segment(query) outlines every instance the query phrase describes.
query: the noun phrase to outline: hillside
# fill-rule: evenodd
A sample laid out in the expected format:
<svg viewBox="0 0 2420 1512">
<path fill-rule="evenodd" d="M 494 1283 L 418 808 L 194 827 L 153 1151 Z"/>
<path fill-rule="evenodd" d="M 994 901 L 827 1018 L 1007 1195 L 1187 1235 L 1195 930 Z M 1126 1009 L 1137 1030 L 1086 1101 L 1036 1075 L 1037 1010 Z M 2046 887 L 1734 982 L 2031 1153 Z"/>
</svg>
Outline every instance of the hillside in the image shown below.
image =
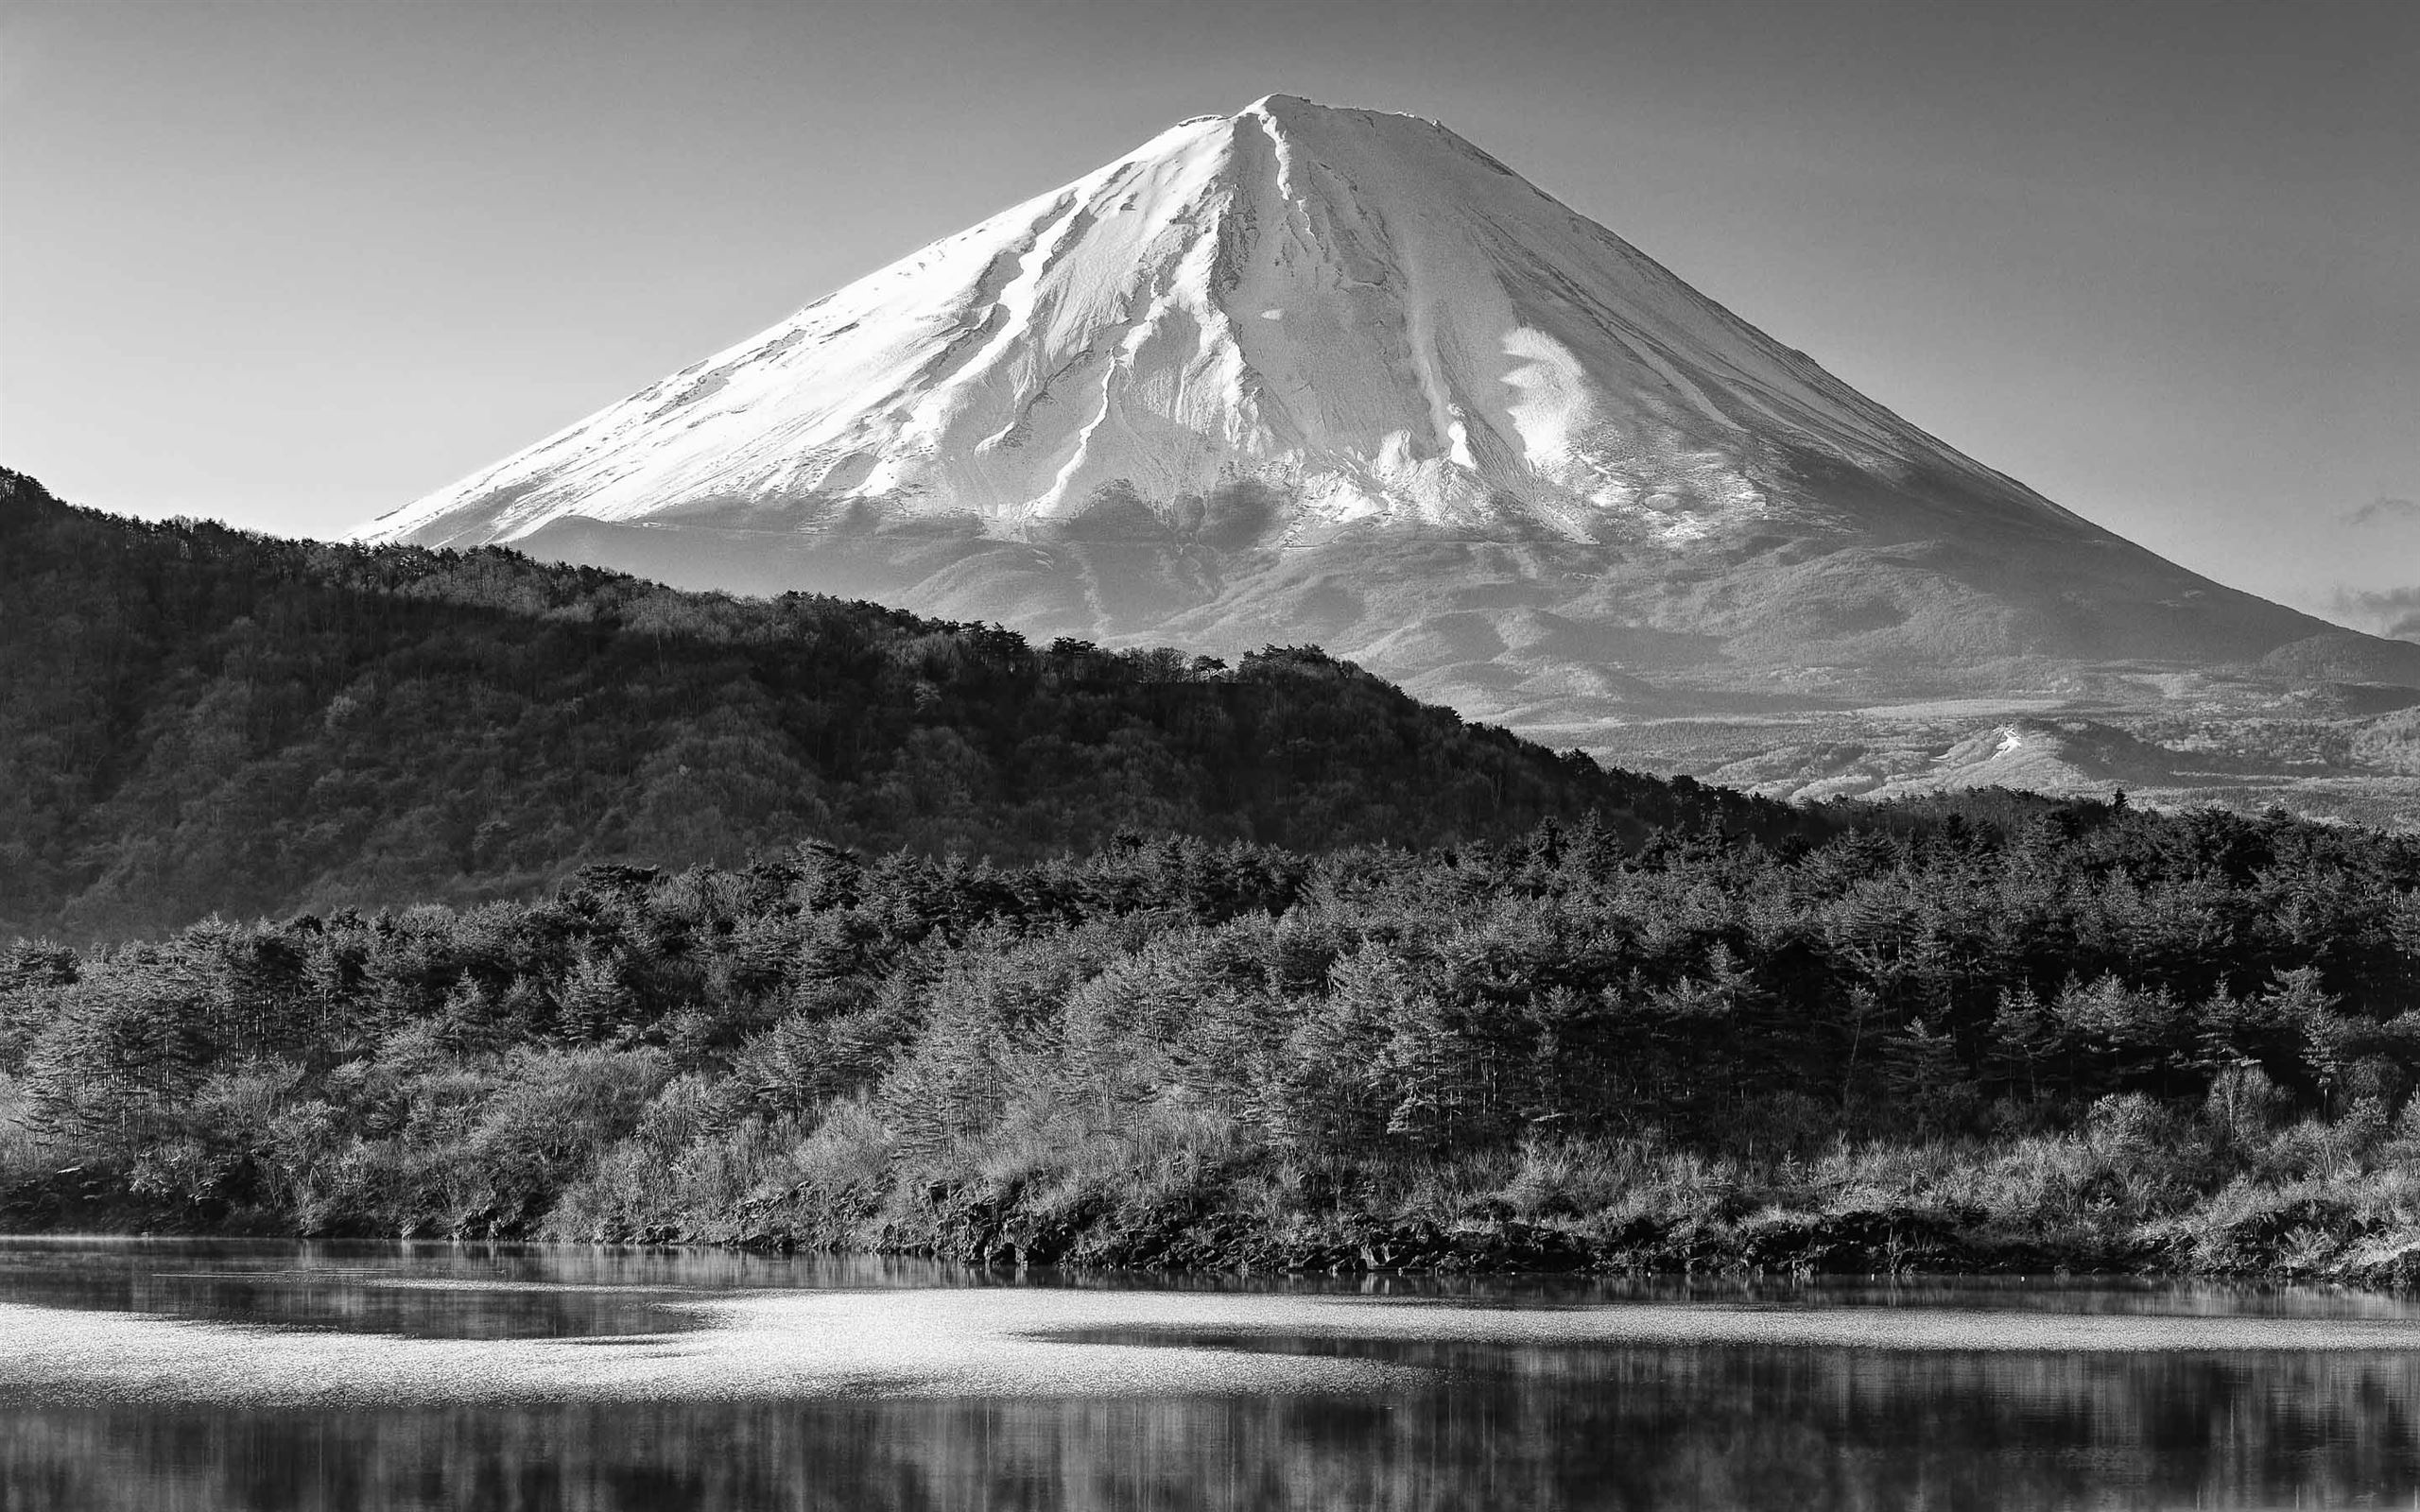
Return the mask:
<svg viewBox="0 0 2420 1512">
<path fill-rule="evenodd" d="M 2141 1269 L 2410 1282 L 2419 1244 L 2407 1174 L 2420 1145 L 2420 839 L 2343 826 L 1977 791 L 1810 809 L 1605 770 L 1460 721 L 1314 650 L 1268 650 L 1234 667 L 1017 637 L 830 599 L 729 600 L 491 550 L 333 546 L 76 510 L 15 473 L 0 481 L 0 863 L 10 923 L 84 939 L 0 948 L 0 1227 L 720 1243 L 904 1251 L 987 1262 L 1219 1269 Z M 2036 722 L 1966 755 L 1988 772 L 2146 770 L 2148 748 L 2095 727 Z"/>
<path fill-rule="evenodd" d="M 1708 822 L 1774 833 L 1815 823 L 1774 803 L 1614 772 L 1466 723 L 1315 650 L 1270 648 L 1233 664 L 1064 642 L 1037 649 L 1000 628 L 933 621 L 876 606 L 793 594 L 765 602 L 682 593 L 597 569 L 543 565 L 510 553 L 278 541 L 197 522 L 145 524 L 63 505 L 22 473 L 0 473 L 0 934 L 125 935 L 167 929 L 215 912 L 234 916 L 530 895 L 594 864 L 684 866 L 813 837 L 848 848 L 1032 860 L 1140 831 L 1318 849 L 1376 841 L 1416 846 L 1510 835 L 1546 817 L 1599 813 L 1616 833 Z"/>
</svg>

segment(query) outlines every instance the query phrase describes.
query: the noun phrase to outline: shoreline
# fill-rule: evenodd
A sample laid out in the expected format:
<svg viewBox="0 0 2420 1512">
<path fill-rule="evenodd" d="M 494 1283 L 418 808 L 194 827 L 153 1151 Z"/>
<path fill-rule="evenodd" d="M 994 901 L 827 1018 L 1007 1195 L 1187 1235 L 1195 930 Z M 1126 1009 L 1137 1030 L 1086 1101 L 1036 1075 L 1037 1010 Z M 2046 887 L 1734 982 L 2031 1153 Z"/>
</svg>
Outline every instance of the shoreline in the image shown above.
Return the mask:
<svg viewBox="0 0 2420 1512">
<path fill-rule="evenodd" d="M 2194 1253 L 2181 1234 L 2076 1233 L 2058 1246 L 1982 1214 L 1905 1205 L 1827 1213 L 1770 1212 L 1731 1224 L 1637 1217 L 1619 1224 L 1383 1217 L 1365 1213 L 1303 1214 L 1276 1227 L 1230 1212 L 1164 1213 L 1127 1223 L 1050 1224 L 986 1201 L 929 1204 L 921 1224 L 883 1213 L 768 1212 L 711 1224 L 666 1223 L 580 1234 L 537 1228 L 472 1233 L 419 1228 L 383 1233 L 355 1226 L 308 1233 L 261 1209 L 236 1210 L 214 1215 L 110 1199 L 28 1203 L 27 1182 L 0 1193 L 0 1239 L 47 1237 L 594 1245 L 615 1247 L 921 1259 L 1020 1274 L 1029 1269 L 1178 1277 L 1489 1277 L 1795 1279 L 1906 1277 L 2111 1279 L 2334 1286 L 2390 1294 L 2420 1287 L 2420 1235 L 2316 1230 L 2308 1222 L 2270 1224 L 2266 1244 L 2238 1245 L 2224 1258 Z"/>
</svg>

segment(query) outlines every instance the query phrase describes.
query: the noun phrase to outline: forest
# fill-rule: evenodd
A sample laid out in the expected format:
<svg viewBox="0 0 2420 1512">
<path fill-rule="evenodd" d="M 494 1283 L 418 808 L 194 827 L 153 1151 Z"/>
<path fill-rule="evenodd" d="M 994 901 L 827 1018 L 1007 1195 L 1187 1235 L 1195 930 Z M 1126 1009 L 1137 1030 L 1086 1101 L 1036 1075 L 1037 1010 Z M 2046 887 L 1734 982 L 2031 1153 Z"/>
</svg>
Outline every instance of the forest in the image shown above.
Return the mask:
<svg viewBox="0 0 2420 1512">
<path fill-rule="evenodd" d="M 0 1228 L 683 1242 L 925 1254 L 1000 1263 L 1287 1270 L 2125 1269 L 2420 1280 L 2420 837 L 2303 821 L 1985 791 L 1898 804 L 1784 805 L 1554 753 L 1426 705 L 1314 647 L 1270 647 L 1236 663 L 1015 635 L 825 598 L 731 599 L 496 552 L 333 545 L 76 509 L 14 472 L 0 476 Z"/>
<path fill-rule="evenodd" d="M 1594 814 L 1634 840 L 1664 825 L 1715 823 L 1771 835 L 1821 831 L 1821 817 L 1714 789 L 1616 772 L 1461 720 L 1313 647 L 1270 647 L 1235 663 L 1063 640 L 1042 648 L 996 627 L 935 622 L 879 606 L 797 594 L 764 600 L 680 592 L 598 569 L 540 563 L 507 551 L 354 546 L 272 538 L 199 521 L 139 522 L 64 505 L 26 475 L 0 470 L 0 933 L 85 941 L 158 935 L 202 919 L 536 897 L 593 865 L 731 863 L 806 835 L 858 850 L 1026 861 L 1089 849 L 1126 830 L 1321 850 L 1376 842 L 1419 846 L 1515 835 L 1543 819 Z"/>
<path fill-rule="evenodd" d="M 542 898 L 200 923 L 160 938 L 78 948 L 19 942 L 0 966 L 0 1226 L 676 1242 L 920 1253 L 997 1263 L 1285 1270 L 2103 1269 L 2331 1277 L 2381 1284 L 2420 1280 L 2420 839 L 2303 821 L 1979 794 L 1862 812 L 1819 834 L 1675 825 L 1635 840 L 1599 821 L 1544 819 L 1512 838 L 1302 850 L 1244 840 L 1123 833 L 1082 853 L 1004 864 L 799 842 L 734 867 L 592 866 Z"/>
</svg>

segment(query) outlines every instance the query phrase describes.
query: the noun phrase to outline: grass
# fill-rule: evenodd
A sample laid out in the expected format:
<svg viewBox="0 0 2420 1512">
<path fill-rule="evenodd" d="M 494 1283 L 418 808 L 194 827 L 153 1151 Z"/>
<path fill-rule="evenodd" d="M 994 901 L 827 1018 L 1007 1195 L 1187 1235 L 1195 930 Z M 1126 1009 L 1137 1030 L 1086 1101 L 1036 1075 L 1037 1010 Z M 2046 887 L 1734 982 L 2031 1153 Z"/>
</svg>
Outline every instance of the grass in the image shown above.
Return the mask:
<svg viewBox="0 0 2420 1512">
<path fill-rule="evenodd" d="M 1458 1268 L 2108 1270 L 2329 1278 L 2398 1285 L 2420 1271 L 2420 1113 L 2391 1127 L 2360 1116 L 2253 1129 L 2215 1109 L 2197 1117 L 2134 1099 L 2107 1099 L 2072 1128 L 1900 1141 L 1841 1141 L 1813 1154 L 1754 1158 L 1678 1146 L 1652 1130 L 1615 1138 L 1535 1135 L 1512 1145 L 1443 1155 L 1348 1155 L 1276 1147 L 1237 1124 L 1178 1101 L 1155 1104 L 1116 1125 L 1092 1123 L 1037 1101 L 983 1136 L 916 1153 L 902 1150 L 868 1102 L 843 1102 L 813 1127 L 765 1123 L 670 1148 L 625 1140 L 553 1209 L 541 1231 L 563 1239 L 647 1238 L 925 1252 L 973 1260 L 1268 1269 Z"/>
</svg>

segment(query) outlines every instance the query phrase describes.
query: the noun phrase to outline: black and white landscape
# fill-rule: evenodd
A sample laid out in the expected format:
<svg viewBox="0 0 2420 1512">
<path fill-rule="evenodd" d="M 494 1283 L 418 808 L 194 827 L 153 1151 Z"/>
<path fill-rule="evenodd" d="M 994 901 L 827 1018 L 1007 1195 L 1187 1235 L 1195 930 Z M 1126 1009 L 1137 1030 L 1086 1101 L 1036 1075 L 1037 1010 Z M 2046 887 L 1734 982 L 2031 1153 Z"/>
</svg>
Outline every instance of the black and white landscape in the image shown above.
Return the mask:
<svg viewBox="0 0 2420 1512">
<path fill-rule="evenodd" d="M 1976 1508 L 2399 1506 L 2420 1480 L 2420 675 L 2391 393 L 2415 376 L 2389 259 L 2414 18 L 2350 4 L 2300 17 L 1826 7 L 1108 8 L 220 8 L 209 24 L 106 4 L 10 17 L 9 467 L 0 469 L 0 1508 Z M 2162 484 L 2033 490 L 1859 391 L 1955 414 L 1919 383 L 1849 385 L 1610 231 L 1629 203 L 1570 142 L 1773 244 L 1694 252 L 1794 331 L 1828 295 L 1774 300 L 1820 226 L 1889 261 L 1898 239 L 1819 200 L 1892 204 L 1910 248 L 1983 233 L 1971 265 L 1876 276 L 1971 281 L 1984 343 L 1927 333 L 1906 358 L 2113 381 L 2062 303 L 2114 324 L 2174 318 L 2175 394 L 2127 368 Z M 482 448 L 571 391 L 554 360 L 738 272 L 746 222 L 803 215 L 759 137 L 792 153 L 819 255 L 1033 139 L 1083 147 L 1051 176 L 980 184 L 989 204 L 1103 165 L 890 262 L 839 263 L 798 313 L 419 499 L 362 480 L 493 402 Z M 2159 252 L 2175 286 L 2082 282 L 2007 318 L 2046 232 Z M 1559 198 L 1455 130 L 1431 89 L 1555 160 Z M 220 508 L 234 455 L 266 490 L 333 463 L 307 515 Z M 152 297 L 134 254 L 185 306 L 143 327 L 157 360 L 94 357 Z M 2281 447 L 2339 492 L 2358 455 L 2367 493 L 2264 502 Z M 511 272 L 530 325 L 447 313 Z M 26 267 L 94 338 L 23 316 Z M 2075 417 L 2040 464 L 2121 451 Z M 2215 351 L 2277 372 L 2189 370 Z"/>
</svg>

